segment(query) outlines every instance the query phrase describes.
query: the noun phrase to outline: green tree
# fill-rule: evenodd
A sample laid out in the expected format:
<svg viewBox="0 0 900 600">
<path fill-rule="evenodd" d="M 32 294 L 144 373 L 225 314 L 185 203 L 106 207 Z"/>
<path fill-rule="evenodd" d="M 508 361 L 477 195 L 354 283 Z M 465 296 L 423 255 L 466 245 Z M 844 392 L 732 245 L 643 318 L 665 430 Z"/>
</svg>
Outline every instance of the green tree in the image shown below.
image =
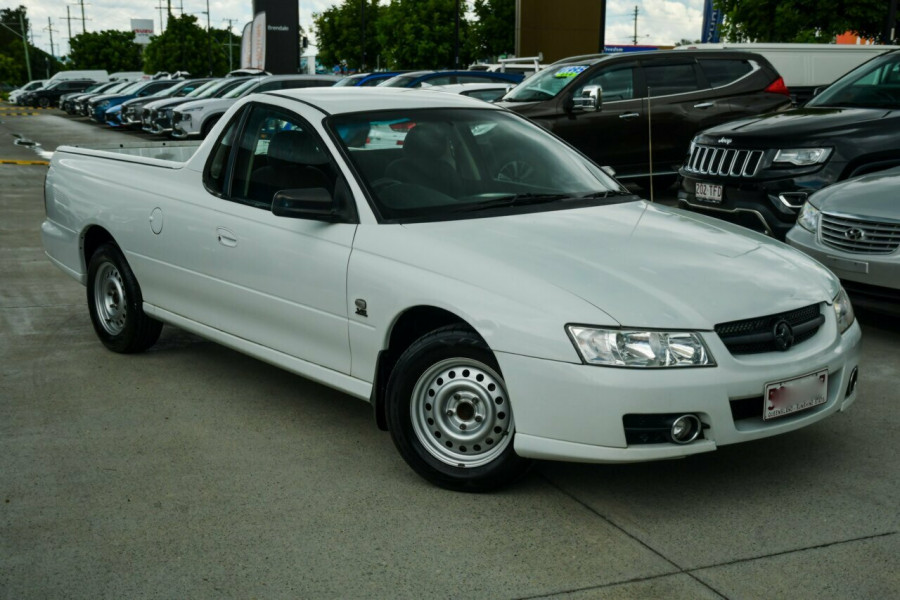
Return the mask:
<svg viewBox="0 0 900 600">
<path fill-rule="evenodd" d="M 378 40 L 383 50 L 385 61 L 391 68 L 428 69 L 454 66 L 456 45 L 455 26 L 458 5 L 460 12 L 460 65 L 467 65 L 470 58 L 465 46 L 469 25 L 464 16 L 466 3 L 458 0 L 392 0 L 388 6 L 383 7 L 376 27 Z"/>
<path fill-rule="evenodd" d="M 173 72 L 178 71 L 187 71 L 196 76 L 204 76 L 209 73 L 220 76 L 227 73 L 229 64 L 227 54 L 223 49 L 221 43 L 214 40 L 227 40 L 228 32 L 223 30 L 211 30 L 212 41 L 207 35 L 207 30 L 197 25 L 197 17 L 190 15 L 183 15 L 179 17 L 169 16 L 165 32 L 153 37 L 144 52 L 145 71 L 151 73 L 161 71 Z"/>
<path fill-rule="evenodd" d="M 511 55 L 515 50 L 515 0 L 474 0 L 473 11 L 477 19 L 470 24 L 467 48 L 471 56 L 491 62 L 502 54 Z"/>
<path fill-rule="evenodd" d="M 7 66 L 4 70 L 3 81 L 15 85 L 27 84 L 28 78 L 28 72 L 25 59 L 25 51 L 22 38 L 29 31 L 30 23 L 27 17 L 27 12 L 25 6 L 20 6 L 14 9 L 8 8 L 0 9 L 0 51 L 0 56 L 7 58 L 4 62 Z M 32 62 L 32 78 L 42 78 L 42 72 L 37 69 L 37 63 Z M 36 49 L 29 44 L 29 58 L 33 60 L 36 56 Z M 21 27 L 20 16 L 24 22 L 25 28 Z M 10 66 L 8 61 L 12 61 L 14 65 Z"/>
<path fill-rule="evenodd" d="M 784 42 L 831 43 L 835 35 L 850 31 L 867 38 L 879 38 L 884 30 L 887 14 L 887 3 L 882 0 L 715 0 L 715 5 L 725 16 L 722 31 L 725 38 L 734 42 Z"/>
<path fill-rule="evenodd" d="M 339 6 L 334 6 L 322 12 L 313 15 L 313 19 L 320 62 L 324 65 L 333 65 L 345 60 L 348 67 L 355 70 L 369 69 L 382 52 L 376 30 L 376 25 L 382 12 L 379 0 L 346 0 Z M 363 2 L 365 2 L 365 36 L 363 36 Z M 365 64 L 363 64 L 363 39 L 365 39 Z"/>
<path fill-rule="evenodd" d="M 87 32 L 75 35 L 70 40 L 70 50 L 68 66 L 69 70 L 104 69 L 110 73 L 120 71 L 140 71 L 142 67 L 141 49 L 139 45 L 134 43 L 134 34 L 129 31 L 106 30 L 98 32 Z"/>
</svg>

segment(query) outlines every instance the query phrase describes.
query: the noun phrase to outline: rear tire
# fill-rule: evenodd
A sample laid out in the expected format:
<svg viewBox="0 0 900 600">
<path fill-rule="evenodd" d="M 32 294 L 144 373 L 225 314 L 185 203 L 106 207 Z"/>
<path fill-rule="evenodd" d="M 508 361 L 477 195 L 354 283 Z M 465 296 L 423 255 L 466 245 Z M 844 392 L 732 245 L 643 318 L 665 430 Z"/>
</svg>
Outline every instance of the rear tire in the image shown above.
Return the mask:
<svg viewBox="0 0 900 600">
<path fill-rule="evenodd" d="M 162 323 L 146 315 L 142 309 L 142 295 L 139 284 L 118 247 L 110 242 L 100 246 L 91 257 L 88 268 L 87 299 L 92 324 L 99 339 L 109 350 L 119 353 L 139 353 L 149 348 L 158 340 L 162 327 Z"/>
<path fill-rule="evenodd" d="M 435 330 L 416 341 L 401 355 L 389 378 L 387 390 L 387 421 L 395 446 L 409 466 L 421 476 L 436 485 L 456 491 L 481 492 L 503 487 L 521 477 L 531 463 L 515 454 L 513 446 L 515 427 L 510 401 L 495 357 L 482 339 L 469 329 L 457 324 Z"/>
</svg>

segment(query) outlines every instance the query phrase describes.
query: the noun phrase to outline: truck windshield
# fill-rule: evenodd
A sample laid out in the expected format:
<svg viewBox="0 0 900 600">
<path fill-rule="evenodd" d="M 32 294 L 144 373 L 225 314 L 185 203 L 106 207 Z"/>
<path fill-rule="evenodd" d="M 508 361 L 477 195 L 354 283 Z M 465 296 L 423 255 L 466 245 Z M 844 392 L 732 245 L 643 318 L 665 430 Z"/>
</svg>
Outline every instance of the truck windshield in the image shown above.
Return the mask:
<svg viewBox="0 0 900 600">
<path fill-rule="evenodd" d="M 848 107 L 900 109 L 900 53 L 895 52 L 879 56 L 865 63 L 842 77 L 807 103 L 808 107 Z"/>
<path fill-rule="evenodd" d="M 565 86 L 591 65 L 585 64 L 567 64 L 569 65 L 552 66 L 526 79 L 502 98 L 503 101 L 516 102 L 526 102 L 543 101 L 556 97 Z"/>
<path fill-rule="evenodd" d="M 637 199 L 591 162 L 538 126 L 506 111 L 491 109 L 444 109 L 397 110 L 340 115 L 328 119 L 329 129 L 362 176 L 375 209 L 382 218 L 396 222 L 427 221 L 491 216 L 498 213 L 546 211 Z"/>
</svg>

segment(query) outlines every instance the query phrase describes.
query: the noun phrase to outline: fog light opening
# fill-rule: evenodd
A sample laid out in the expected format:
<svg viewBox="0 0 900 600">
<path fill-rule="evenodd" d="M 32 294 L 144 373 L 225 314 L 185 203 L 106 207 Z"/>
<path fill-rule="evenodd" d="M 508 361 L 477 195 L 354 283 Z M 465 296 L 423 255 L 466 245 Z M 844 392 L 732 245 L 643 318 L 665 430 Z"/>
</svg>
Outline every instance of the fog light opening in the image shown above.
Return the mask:
<svg viewBox="0 0 900 600">
<path fill-rule="evenodd" d="M 854 393 L 857 383 L 858 377 L 858 367 L 854 367 L 849 377 L 845 397 L 848 397 Z"/>
<path fill-rule="evenodd" d="M 778 195 L 778 199 L 787 207 L 793 209 L 800 209 L 806 201 L 809 194 L 805 192 L 785 192 Z"/>
<path fill-rule="evenodd" d="M 677 418 L 672 422 L 669 433 L 671 441 L 678 444 L 687 444 L 692 442 L 698 438 L 702 430 L 702 426 L 698 417 L 692 414 L 687 414 Z"/>
</svg>

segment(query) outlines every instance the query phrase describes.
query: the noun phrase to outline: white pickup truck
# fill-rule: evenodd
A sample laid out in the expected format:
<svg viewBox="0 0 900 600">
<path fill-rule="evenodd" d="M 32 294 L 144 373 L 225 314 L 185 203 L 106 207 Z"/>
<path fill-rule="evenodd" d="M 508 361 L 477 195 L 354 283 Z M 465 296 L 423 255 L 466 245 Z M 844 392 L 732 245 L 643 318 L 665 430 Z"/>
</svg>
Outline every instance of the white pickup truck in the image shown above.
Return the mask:
<svg viewBox="0 0 900 600">
<path fill-rule="evenodd" d="M 531 458 L 600 462 L 626 462 L 681 457 L 802 428 L 845 409 L 855 400 L 860 329 L 838 280 L 822 266 L 789 247 L 726 223 L 644 202 L 556 137 L 511 112 L 470 98 L 411 90 L 345 90 L 336 88 L 256 94 L 236 103 L 201 145 L 109 150 L 60 147 L 54 154 L 46 180 L 46 219 L 41 230 L 48 257 L 87 288 L 88 309 L 99 340 L 115 352 L 139 352 L 153 345 L 166 322 L 373 403 L 378 425 L 387 430 L 410 467 L 431 482 L 451 489 L 486 490 L 509 483 L 525 472 Z"/>
</svg>

